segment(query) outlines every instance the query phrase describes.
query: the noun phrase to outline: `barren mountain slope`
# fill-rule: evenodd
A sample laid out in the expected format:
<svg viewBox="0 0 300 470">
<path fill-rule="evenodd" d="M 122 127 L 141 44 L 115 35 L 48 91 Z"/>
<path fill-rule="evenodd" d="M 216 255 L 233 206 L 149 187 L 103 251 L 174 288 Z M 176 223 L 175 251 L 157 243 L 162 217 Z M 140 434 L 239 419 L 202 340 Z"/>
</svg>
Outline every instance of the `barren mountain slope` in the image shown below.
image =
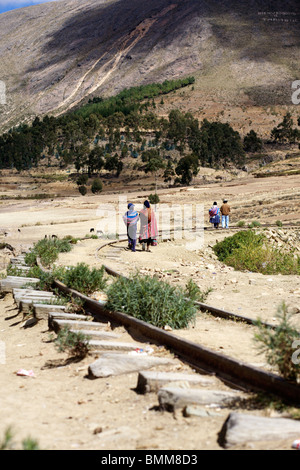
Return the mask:
<svg viewBox="0 0 300 470">
<path fill-rule="evenodd" d="M 299 64 L 299 17 L 296 0 L 282 1 L 272 1 L 268 8 L 265 1 L 213 0 L 209 2 L 201 0 L 152 0 L 148 2 L 137 0 L 88 0 L 83 2 L 78 0 L 61 0 L 0 14 L 0 79 L 6 84 L 7 104 L 0 106 L 0 127 L 5 130 L 18 123 L 24 118 L 29 119 L 36 115 L 50 113 L 59 114 L 75 106 L 88 96 L 113 94 L 126 87 L 185 76 L 193 74 L 197 80 L 193 92 L 185 100 L 185 109 L 199 110 L 210 109 L 216 114 L 227 106 L 267 106 L 281 105 L 286 107 L 291 105 L 291 82 L 300 77 Z M 165 112 L 169 111 L 167 102 Z"/>
</svg>

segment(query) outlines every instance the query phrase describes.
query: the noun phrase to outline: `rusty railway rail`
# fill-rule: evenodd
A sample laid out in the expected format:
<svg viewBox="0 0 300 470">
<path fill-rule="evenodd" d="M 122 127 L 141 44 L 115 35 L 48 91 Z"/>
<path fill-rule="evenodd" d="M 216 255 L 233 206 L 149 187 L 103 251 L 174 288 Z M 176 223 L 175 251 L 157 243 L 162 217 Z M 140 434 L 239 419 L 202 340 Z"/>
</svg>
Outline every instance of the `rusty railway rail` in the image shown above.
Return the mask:
<svg viewBox="0 0 300 470">
<path fill-rule="evenodd" d="M 249 317 L 244 316 L 220 309 L 207 304 L 196 301 L 193 302 L 200 310 L 204 312 L 208 312 L 214 316 L 217 317 L 229 320 L 240 321 L 244 323 L 252 325 L 256 325 L 256 321 Z M 127 277 L 120 273 L 105 265 L 103 265 L 107 273 L 115 277 L 121 277 L 125 278 Z M 264 325 L 270 328 L 274 328 L 277 326 L 264 322 L 260 322 Z"/>
<path fill-rule="evenodd" d="M 300 406 L 300 384 L 288 381 L 281 377 L 214 351 L 204 346 L 179 337 L 171 333 L 121 312 L 108 310 L 104 305 L 68 287 L 56 279 L 53 285 L 60 291 L 81 299 L 87 312 L 93 315 L 96 321 L 104 321 L 125 327 L 132 336 L 138 335 L 148 342 L 164 346 L 196 370 L 203 373 L 212 374 L 227 383 L 241 390 L 252 392 L 262 392 L 274 395 L 286 402 L 296 406 Z M 248 323 L 255 324 L 252 319 L 221 310 L 211 306 L 197 302 L 198 307 L 213 314 L 224 318 L 238 320 Z M 106 272 L 113 276 L 125 276 L 104 265 Z M 120 242 L 120 240 L 113 240 L 99 247 L 96 253 L 103 248 Z M 268 326 L 274 328 L 274 324 Z"/>
<path fill-rule="evenodd" d="M 234 321 L 239 321 L 251 325 L 256 325 L 256 321 L 251 318 L 231 312 L 223 310 L 207 304 L 200 302 L 196 301 L 194 302 L 198 309 L 204 312 L 208 312 L 212 315 L 216 317 Z M 115 277 L 120 277 L 127 278 L 124 275 L 114 270 L 108 266 L 103 265 L 107 273 Z M 120 242 L 120 240 L 115 240 L 107 243 L 99 247 L 96 251 L 96 255 L 102 249 L 112 245 Z M 275 326 L 266 322 L 260 322 L 264 325 L 270 328 L 275 328 Z"/>
<path fill-rule="evenodd" d="M 263 392 L 278 396 L 284 401 L 292 404 L 296 406 L 300 404 L 300 385 L 288 381 L 272 373 L 266 372 L 260 369 L 213 351 L 203 346 L 176 336 L 170 332 L 166 331 L 140 320 L 120 312 L 107 310 L 106 306 L 101 304 L 97 301 L 69 288 L 59 281 L 55 279 L 54 283 L 56 288 L 64 292 L 81 299 L 84 303 L 85 310 L 94 316 L 97 321 L 106 321 L 112 324 L 123 325 L 133 337 L 136 333 L 146 341 L 150 341 L 154 344 L 162 345 L 171 351 L 182 360 L 199 371 L 214 375 L 220 379 L 234 386 L 239 389 L 251 392 Z"/>
</svg>

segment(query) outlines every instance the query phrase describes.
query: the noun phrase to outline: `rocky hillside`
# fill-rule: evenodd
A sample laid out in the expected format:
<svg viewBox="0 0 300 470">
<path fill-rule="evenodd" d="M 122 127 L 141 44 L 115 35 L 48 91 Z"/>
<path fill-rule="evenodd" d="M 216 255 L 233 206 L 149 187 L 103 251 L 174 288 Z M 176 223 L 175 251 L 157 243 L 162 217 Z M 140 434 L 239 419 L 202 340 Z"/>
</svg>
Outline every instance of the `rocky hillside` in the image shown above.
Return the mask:
<svg viewBox="0 0 300 470">
<path fill-rule="evenodd" d="M 148 3 L 137 0 L 61 0 L 0 14 L 0 80 L 6 84 L 6 105 L 0 105 L 0 127 L 3 132 L 23 120 L 30 120 L 36 115 L 52 114 L 59 115 L 91 97 L 115 94 L 123 88 L 194 74 L 196 81 L 193 90 L 169 98 L 159 110 L 160 114 L 167 114 L 173 105 L 207 118 L 211 116 L 230 121 L 243 133 L 250 126 L 259 126 L 263 133 L 280 120 L 278 114 L 290 107 L 295 114 L 299 109 L 291 103 L 291 83 L 300 77 L 298 54 L 299 50 L 299 12 L 296 0 L 264 2 L 259 0 L 241 2 L 237 0 L 213 0 L 206 2 L 199 0 L 152 0 Z"/>
</svg>

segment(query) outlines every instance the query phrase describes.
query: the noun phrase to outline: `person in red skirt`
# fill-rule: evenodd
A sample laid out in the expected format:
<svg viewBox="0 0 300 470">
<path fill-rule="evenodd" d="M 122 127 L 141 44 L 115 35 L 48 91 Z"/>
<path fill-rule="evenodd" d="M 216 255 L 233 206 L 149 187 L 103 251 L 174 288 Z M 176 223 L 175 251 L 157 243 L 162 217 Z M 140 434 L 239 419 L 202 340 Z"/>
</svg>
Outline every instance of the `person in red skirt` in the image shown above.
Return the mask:
<svg viewBox="0 0 300 470">
<path fill-rule="evenodd" d="M 143 209 L 140 212 L 140 232 L 139 241 L 142 245 L 143 252 L 147 248 L 148 253 L 150 250 L 150 246 L 157 246 L 157 237 L 158 235 L 157 222 L 154 210 L 152 209 L 150 204 L 148 200 L 145 200 Z"/>
</svg>

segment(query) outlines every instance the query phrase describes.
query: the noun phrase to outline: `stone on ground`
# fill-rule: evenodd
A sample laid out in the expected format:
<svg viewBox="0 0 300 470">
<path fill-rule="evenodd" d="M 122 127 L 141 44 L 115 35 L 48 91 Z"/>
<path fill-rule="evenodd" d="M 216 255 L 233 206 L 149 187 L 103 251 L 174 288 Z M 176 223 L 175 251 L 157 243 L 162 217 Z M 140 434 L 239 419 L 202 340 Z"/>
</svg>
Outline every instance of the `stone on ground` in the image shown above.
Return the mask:
<svg viewBox="0 0 300 470">
<path fill-rule="evenodd" d="M 156 392 L 162 387 L 168 384 L 173 383 L 172 387 L 177 385 L 176 384 L 187 387 L 191 385 L 195 385 L 206 386 L 211 385 L 216 383 L 216 378 L 207 376 L 202 376 L 198 374 L 189 374 L 168 372 L 146 371 L 141 371 L 138 376 L 137 389 L 139 393 Z"/>
<path fill-rule="evenodd" d="M 258 441 L 280 440 L 289 438 L 292 440 L 300 437 L 300 422 L 296 420 L 284 418 L 273 418 L 256 416 L 248 414 L 232 412 L 227 418 L 223 426 L 219 436 L 219 442 L 221 446 L 227 448 L 251 442 Z"/>
<path fill-rule="evenodd" d="M 234 404 L 239 399 L 240 395 L 236 392 L 231 392 L 215 390 L 188 389 L 173 387 L 163 387 L 158 392 L 158 399 L 161 408 L 173 411 L 180 408 L 182 409 L 189 405 L 213 405 L 224 406 Z"/>
<path fill-rule="evenodd" d="M 103 354 L 103 355 L 89 366 L 88 370 L 90 378 L 95 378 L 106 377 L 141 371 L 147 369 L 157 366 L 166 365 L 172 363 L 171 359 L 149 356 L 112 353 Z"/>
</svg>

